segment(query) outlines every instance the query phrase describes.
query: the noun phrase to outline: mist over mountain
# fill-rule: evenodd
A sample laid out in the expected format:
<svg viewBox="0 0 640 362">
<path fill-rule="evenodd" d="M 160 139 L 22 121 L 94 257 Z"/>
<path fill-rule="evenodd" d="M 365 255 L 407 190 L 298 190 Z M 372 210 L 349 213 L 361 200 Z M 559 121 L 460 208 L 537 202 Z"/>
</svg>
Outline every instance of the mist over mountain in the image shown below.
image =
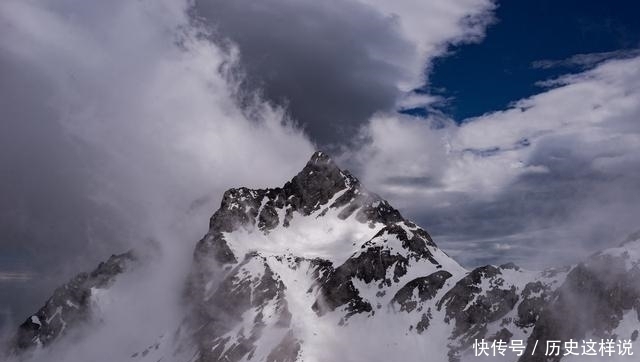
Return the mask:
<svg viewBox="0 0 640 362">
<path fill-rule="evenodd" d="M 0 344 L 1 360 L 20 361 L 304 361 L 421 360 L 446 361 L 541 360 L 549 345 L 561 340 L 567 361 L 584 361 L 588 341 L 595 343 L 597 359 L 629 360 L 621 351 L 636 348 L 638 336 L 638 216 L 640 212 L 640 100 L 640 4 L 634 1 L 368 0 L 4 0 L 0 2 Z"/>
<path fill-rule="evenodd" d="M 81 274 L 56 290 L 53 296 L 18 328 L 6 351 L 11 361 L 286 361 L 422 361 L 449 362 L 484 360 L 474 353 L 477 340 L 513 342 L 521 340 L 524 353 L 493 357 L 504 361 L 566 361 L 574 357 L 548 357 L 543 349 L 534 349 L 540 343 L 598 338 L 624 341 L 637 348 L 640 323 L 640 235 L 632 235 L 618 247 L 598 252 L 577 265 L 538 271 L 525 270 L 512 263 L 497 266 L 487 265 L 468 271 L 438 247 L 426 230 L 406 219 L 384 199 L 364 187 L 351 173 L 340 169 L 326 153 L 316 152 L 297 175 L 281 187 L 265 189 L 233 188 L 225 192 L 219 209 L 211 217 L 208 231 L 194 248 L 192 265 L 173 304 L 130 305 L 149 291 L 145 285 L 155 277 L 140 270 L 153 270 L 154 256 L 131 252 L 113 256 L 90 273 Z M 113 331 L 137 330 L 135 337 L 114 339 Z M 155 312 L 142 317 L 135 314 L 148 307 Z M 635 356 L 615 356 L 616 360 L 634 360 Z"/>
</svg>

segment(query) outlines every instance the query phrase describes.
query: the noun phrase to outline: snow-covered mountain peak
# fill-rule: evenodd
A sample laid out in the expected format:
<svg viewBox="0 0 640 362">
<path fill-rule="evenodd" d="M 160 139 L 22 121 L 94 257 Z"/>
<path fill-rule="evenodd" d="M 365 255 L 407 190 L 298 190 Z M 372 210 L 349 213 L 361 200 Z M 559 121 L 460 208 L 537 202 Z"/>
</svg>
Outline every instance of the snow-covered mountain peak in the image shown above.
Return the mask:
<svg viewBox="0 0 640 362">
<path fill-rule="evenodd" d="M 302 170 L 282 187 L 263 189 L 234 188 L 224 194 L 220 209 L 211 217 L 209 233 L 198 248 L 204 250 L 216 243 L 241 260 L 247 252 L 257 251 L 262 255 L 294 255 L 310 259 L 321 258 L 338 264 L 376 242 L 383 243 L 397 238 L 380 237 L 379 233 L 384 229 L 387 235 L 399 233 L 415 241 L 397 244 L 396 248 L 437 248 L 428 234 L 414 224 L 403 219 L 400 213 L 379 196 L 365 189 L 358 180 L 347 171 L 341 170 L 326 153 L 316 152 Z M 423 251 L 422 256 L 433 258 L 433 253 Z M 388 245 L 393 249 L 393 242 Z"/>
<path fill-rule="evenodd" d="M 384 199 L 368 190 L 350 173 L 339 168 L 326 153 L 316 152 L 300 172 L 281 187 L 260 189 L 234 188 L 224 194 L 220 207 L 211 217 L 208 231 L 195 247 L 193 267 L 186 283 L 187 317 L 183 323 L 150 345 L 131 350 L 119 360 L 146 362 L 182 359 L 196 362 L 241 361 L 280 362 L 361 361 L 416 361 L 453 362 L 486 360 L 473 355 L 474 340 L 521 342 L 526 351 L 522 356 L 512 355 L 499 360 L 524 362 L 549 361 L 535 346 L 546 341 L 615 336 L 636 342 L 640 328 L 640 239 L 637 234 L 618 247 L 604 250 L 571 267 L 536 272 L 523 270 L 511 263 L 498 266 L 488 265 L 466 270 L 439 248 L 424 229 L 405 218 Z M 50 339 L 44 339 L 64 301 L 54 298 L 39 312 L 22 324 L 16 350 L 29 349 L 43 341 L 49 343 L 63 334 L 62 330 Z M 84 297 L 109 296 L 109 286 L 125 269 L 117 266 L 130 258 L 120 257 L 108 262 L 108 283 L 91 288 L 70 284 L 73 293 L 82 292 Z"/>
<path fill-rule="evenodd" d="M 322 340 L 311 329 L 320 326 L 329 329 L 342 325 L 358 325 L 368 318 L 387 314 L 401 289 L 415 279 L 435 275 L 415 284 L 420 287 L 429 282 L 433 296 L 466 272 L 460 265 L 439 249 L 425 230 L 407 220 L 385 200 L 368 190 L 350 172 L 341 170 L 325 153 L 316 152 L 299 173 L 282 187 L 254 190 L 245 188 L 231 189 L 225 193 L 220 209 L 211 217 L 210 230 L 197 246 L 190 294 L 206 302 L 200 306 L 201 319 L 212 321 L 213 325 L 202 333 L 208 360 L 233 359 L 237 348 L 281 350 L 280 342 L 299 349 L 295 352 L 309 361 L 320 360 L 311 352 L 321 348 Z M 230 327 L 214 323 L 221 308 L 229 315 L 249 315 L 260 320 L 240 328 L 241 323 Z M 408 314 L 406 323 L 421 331 L 427 329 L 427 316 Z M 266 331 L 283 339 L 269 339 L 273 345 L 256 344 L 247 339 L 247 334 L 258 336 Z M 269 297 L 255 299 L 256 294 Z M 411 293 L 405 287 L 404 294 Z M 231 306 L 227 300 L 235 301 Z"/>
</svg>

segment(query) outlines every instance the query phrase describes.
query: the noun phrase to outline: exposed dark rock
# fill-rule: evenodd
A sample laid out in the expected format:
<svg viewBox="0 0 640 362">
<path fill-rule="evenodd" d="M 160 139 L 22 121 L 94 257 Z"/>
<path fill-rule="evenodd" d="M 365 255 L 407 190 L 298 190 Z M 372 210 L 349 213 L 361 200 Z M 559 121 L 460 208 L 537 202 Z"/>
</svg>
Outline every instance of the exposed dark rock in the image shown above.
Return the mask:
<svg viewBox="0 0 640 362">
<path fill-rule="evenodd" d="M 524 285 L 511 285 L 508 281 L 520 268 L 513 263 L 476 268 L 462 277 L 448 290 L 443 290 L 453 276 L 453 270 L 432 271 L 443 267 L 434 256 L 437 247 L 427 232 L 406 220 L 381 197 L 367 190 L 347 171 L 340 170 L 326 154 L 317 151 L 299 173 L 282 187 L 254 190 L 242 187 L 225 191 L 220 207 L 211 217 L 207 234 L 199 241 L 194 252 L 194 265 L 187 284 L 185 296 L 192 309 L 188 319 L 197 349 L 197 362 L 256 360 L 256 352 L 266 336 L 283 336 L 281 340 L 271 338 L 267 356 L 259 356 L 268 362 L 293 362 L 299 360 L 305 342 L 294 333 L 297 327 L 286 298 L 287 293 L 298 292 L 287 288 L 285 274 L 278 274 L 282 267 L 295 271 L 297 277 L 304 278 L 307 297 L 316 298 L 311 307 L 319 317 L 340 308 L 338 328 L 348 328 L 349 318 L 358 313 L 374 318 L 385 311 L 382 306 L 395 291 L 386 312 L 398 311 L 397 317 L 407 319 L 409 330 L 425 335 L 433 331 L 434 307 L 444 312 L 444 321 L 454 325 L 448 344 L 448 357 L 451 362 L 459 361 L 463 353 L 468 353 L 475 339 L 511 341 L 515 332 L 529 334 L 526 351 L 520 361 L 559 361 L 531 353 L 532 341 L 580 339 L 588 333 L 608 338 L 625 314 L 634 309 L 640 323 L 640 264 L 629 262 L 629 252 L 614 256 L 598 253 L 574 268 L 549 269 Z M 300 217 L 321 218 L 338 209 L 337 218 L 381 229 L 339 266 L 321 258 L 305 258 L 287 253 L 272 255 L 253 250 L 246 255 L 235 255 L 224 235 L 243 228 L 269 235 L 278 227 L 291 227 L 292 219 Z M 42 309 L 21 325 L 14 344 L 17 352 L 39 344 L 47 345 L 69 328 L 90 317 L 91 288 L 107 288 L 133 258 L 129 253 L 110 258 L 92 273 L 80 275 L 58 290 Z M 409 270 L 429 264 L 422 275 L 407 282 Z M 158 342 L 131 357 L 149 356 L 150 351 L 160 349 Z M 561 280 L 567 272 L 565 282 L 558 288 L 544 279 Z M 636 330 L 623 338 L 639 339 Z"/>
<path fill-rule="evenodd" d="M 210 299 L 218 284 L 230 270 L 232 265 L 237 263 L 238 261 L 229 246 L 222 233 L 218 231 L 213 231 L 205 235 L 197 244 L 194 251 L 193 264 L 189 278 L 188 277 L 184 291 L 184 297 L 185 301 L 191 304 L 194 309 L 194 313 L 199 314 L 202 312 L 195 312 L 195 310 L 202 309 L 201 304 Z M 195 316 L 195 320 L 200 320 L 202 316 Z"/>
<path fill-rule="evenodd" d="M 235 256 L 229 247 L 221 232 L 210 232 L 198 242 L 194 254 L 194 259 L 197 264 L 206 263 L 213 261 L 220 265 L 229 264 L 234 264 L 238 262 Z"/>
<path fill-rule="evenodd" d="M 502 341 L 506 343 L 509 343 L 513 334 L 512 332 L 505 328 L 502 328 L 497 332 L 493 335 L 488 337 L 487 340 L 490 341 Z"/>
<path fill-rule="evenodd" d="M 328 281 L 321 286 L 321 293 L 316 302 L 312 305 L 312 309 L 320 316 L 324 315 L 326 312 L 334 310 L 340 306 L 346 305 L 347 314 L 346 317 L 359 313 L 371 312 L 373 309 L 370 303 L 366 301 L 360 296 L 358 291 L 353 284 L 351 280 L 346 280 L 346 277 L 334 274 L 334 276 L 329 278 Z"/>
<path fill-rule="evenodd" d="M 281 223 L 287 227 L 293 212 L 308 215 L 323 208 L 337 208 L 347 206 L 339 216 L 344 219 L 357 210 L 356 220 L 363 223 L 379 222 L 385 224 L 395 223 L 403 220 L 399 212 L 377 195 L 368 191 L 361 186 L 360 182 L 347 171 L 341 171 L 328 156 L 321 152 L 316 152 L 302 170 L 281 188 L 261 189 L 252 190 L 244 187 L 231 189 L 224 193 L 220 208 L 215 212 L 210 221 L 210 232 L 230 232 L 241 226 L 258 226 L 261 230 L 268 231 Z M 279 220 L 276 209 L 285 209 L 285 220 Z M 329 205 L 328 203 L 340 190 L 345 192 Z"/>
<path fill-rule="evenodd" d="M 449 346 L 450 350 L 449 357 L 450 362 L 459 361 L 461 352 L 469 348 L 477 338 L 479 340 L 487 337 L 487 324 L 499 320 L 515 307 L 519 299 L 515 286 L 504 287 L 504 281 L 501 277 L 501 269 L 490 265 L 476 268 L 459 281 L 453 288 L 449 290 L 437 304 L 438 310 L 445 308 L 445 322 L 455 321 L 454 329 L 451 337 L 453 341 Z M 491 287 L 486 290 L 482 288 L 483 280 Z"/>
<path fill-rule="evenodd" d="M 546 304 L 549 298 L 549 287 L 539 281 L 531 282 L 525 285 L 523 292 L 521 293 L 522 301 L 518 306 L 517 312 L 519 317 L 516 321 L 516 325 L 522 328 L 532 327 L 538 319 L 543 308 Z"/>
<path fill-rule="evenodd" d="M 453 288 L 449 290 L 437 304 L 439 311 L 444 307 L 446 311 L 446 321 L 456 320 L 457 336 L 468 329 L 470 325 L 487 318 L 478 315 L 477 317 L 463 315 L 463 313 L 473 299 L 474 300 L 476 295 L 483 292 L 481 286 L 482 280 L 492 278 L 501 273 L 499 269 L 493 266 L 483 266 L 475 269 L 457 283 Z"/>
<path fill-rule="evenodd" d="M 380 230 L 373 238 L 362 245 L 363 251 L 357 253 L 335 269 L 321 289 L 321 293 L 313 308 L 320 316 L 328 311 L 332 311 L 341 306 L 347 305 L 348 316 L 358 313 L 371 312 L 372 307 L 369 301 L 363 300 L 351 280 L 356 278 L 366 283 L 378 282 L 378 287 L 382 288 L 398 282 L 406 273 L 411 261 L 427 260 L 434 264 L 439 265 L 429 250 L 427 246 L 436 247 L 428 233 L 419 228 L 412 230 L 411 238 L 404 228 L 396 224 L 391 224 Z M 397 238 L 400 242 L 403 249 L 407 250 L 406 255 L 394 253 L 386 246 L 389 238 Z M 389 271 L 393 266 L 392 279 L 388 279 Z"/>
<path fill-rule="evenodd" d="M 626 270 L 625 256 L 617 257 L 605 254 L 596 254 L 583 263 L 578 265 L 569 272 L 564 283 L 555 291 L 552 300 L 542 311 L 528 340 L 528 344 L 525 353 L 518 361 L 523 362 L 550 361 L 559 361 L 560 357 L 548 358 L 540 351 L 532 355 L 534 345 L 536 340 L 544 346 L 548 340 L 578 340 L 585 337 L 588 332 L 604 338 L 618 325 L 625 311 L 631 310 L 640 298 L 640 269 L 637 265 L 630 270 Z"/>
<path fill-rule="evenodd" d="M 89 273 L 83 273 L 79 274 L 66 284 L 56 289 L 51 297 L 39 311 L 28 318 L 20 326 L 12 344 L 14 353 L 18 353 L 39 345 L 46 346 L 58 338 L 67 330 L 71 329 L 77 325 L 90 319 L 91 315 L 91 307 L 90 300 L 92 293 L 92 288 L 100 289 L 109 287 L 115 280 L 136 258 L 131 251 L 120 255 L 112 255 L 106 262 L 100 263 L 96 269 Z"/>
<path fill-rule="evenodd" d="M 396 303 L 400 306 L 400 311 L 412 312 L 418 306 L 419 302 L 423 302 L 432 299 L 443 286 L 446 282 L 446 280 L 452 276 L 449 272 L 443 270 L 430 274 L 429 276 L 417 278 L 409 282 L 398 291 L 394 296 L 391 302 Z M 414 295 L 417 290 L 418 301 L 413 299 Z"/>
<path fill-rule="evenodd" d="M 428 329 L 430 322 L 432 318 L 431 310 L 429 309 L 427 312 L 422 314 L 420 321 L 416 324 L 416 329 L 419 334 L 421 334 Z"/>
<path fill-rule="evenodd" d="M 214 214 L 210 220 L 210 229 L 219 232 L 230 232 L 234 230 L 239 226 L 250 224 L 255 224 L 256 217 L 258 216 L 258 210 L 260 206 L 260 201 L 265 194 L 265 190 L 252 190 L 242 187 L 243 188 L 232 189 L 228 190 L 224 193 L 220 208 Z"/>
<path fill-rule="evenodd" d="M 505 269 L 509 269 L 517 271 L 521 270 L 520 269 L 520 267 L 519 267 L 515 264 L 511 262 L 507 263 L 506 263 L 499 266 L 499 268 L 504 270 Z"/>
<path fill-rule="evenodd" d="M 256 347 L 256 343 L 259 339 L 265 326 L 265 309 L 271 302 L 275 307 L 276 319 L 275 326 L 279 328 L 286 328 L 290 326 L 291 316 L 284 293 L 285 285 L 275 275 L 264 258 L 255 252 L 246 255 L 244 260 L 233 269 L 220 284 L 212 298 L 200 307 L 205 310 L 202 318 L 208 323 L 196 333 L 202 353 L 199 362 L 218 361 L 238 361 L 245 358 L 249 359 Z M 240 332 L 227 348 L 223 348 L 229 341 L 228 337 L 222 337 L 242 321 L 242 314 L 252 308 L 257 312 L 251 330 Z M 244 269 L 250 262 L 259 267 L 262 272 L 261 277 L 245 273 Z"/>
<path fill-rule="evenodd" d="M 190 285 L 203 288 L 207 281 L 198 274 L 198 270 L 206 270 L 205 274 L 212 272 L 209 266 L 211 259 L 220 264 L 237 263 L 236 257 L 232 253 L 223 237 L 223 232 L 230 232 L 240 227 L 257 227 L 267 233 L 281 223 L 287 227 L 295 211 L 306 216 L 325 207 L 324 213 L 330 208 L 345 207 L 338 217 L 345 218 L 357 211 L 356 218 L 359 222 L 372 224 L 377 222 L 389 225 L 402 220 L 400 213 L 378 196 L 365 190 L 360 184 L 358 180 L 346 171 L 341 171 L 325 153 L 316 152 L 302 170 L 281 188 L 254 190 L 243 188 L 231 189 L 225 192 L 220 208 L 215 212 L 210 221 L 210 231 L 196 246 L 195 257 L 197 266 Z M 352 285 L 345 284 L 331 295 L 327 295 L 327 303 L 331 310 L 340 305 L 349 303 L 352 311 L 368 311 L 371 306 L 354 296 L 356 292 Z M 379 279 L 379 273 L 386 270 L 387 265 L 380 265 L 364 270 L 355 266 L 366 264 L 366 256 L 348 263 L 340 269 L 331 273 L 334 279 L 344 277 L 351 270 L 359 269 L 359 277 L 368 281 L 371 277 Z M 404 233 L 407 246 L 414 249 L 422 248 L 418 253 L 427 254 L 425 243 L 433 244 L 428 234 L 422 230 L 417 230 L 412 240 L 406 240 L 406 232 L 396 225 L 395 233 Z M 403 275 L 406 271 L 406 261 L 400 261 L 396 275 Z M 284 209 L 284 220 L 280 220 L 277 209 Z M 330 200 L 341 190 L 343 194 L 328 205 Z M 397 258 L 388 256 L 385 260 L 389 262 L 395 262 Z M 369 254 L 375 254 L 381 251 L 372 250 Z M 196 295 L 196 291 L 189 294 Z"/>
</svg>

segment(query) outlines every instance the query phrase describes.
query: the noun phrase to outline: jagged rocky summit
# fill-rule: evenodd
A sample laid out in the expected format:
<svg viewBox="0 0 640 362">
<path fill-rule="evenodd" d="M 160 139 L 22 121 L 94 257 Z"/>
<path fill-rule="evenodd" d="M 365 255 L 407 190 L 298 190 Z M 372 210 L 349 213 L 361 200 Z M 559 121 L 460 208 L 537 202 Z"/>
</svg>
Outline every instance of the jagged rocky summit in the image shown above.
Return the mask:
<svg viewBox="0 0 640 362">
<path fill-rule="evenodd" d="M 507 353 L 503 361 L 555 361 L 572 359 L 544 356 L 544 349 L 533 352 L 535 342 L 544 345 L 547 340 L 571 340 L 608 338 L 629 340 L 637 348 L 640 325 L 640 237 L 635 237 L 616 248 L 605 250 L 574 266 L 537 272 L 523 270 L 512 264 L 484 266 L 467 271 L 438 247 L 426 231 L 404 217 L 381 197 L 365 189 L 353 175 L 338 168 L 326 154 L 317 151 L 299 174 L 280 188 L 254 190 L 245 188 L 231 189 L 224 194 L 220 208 L 211 218 L 208 232 L 196 246 L 192 270 L 185 287 L 190 312 L 179 329 L 187 328 L 191 361 L 261 361 L 265 362 L 324 361 L 478 361 L 473 346 L 475 340 L 522 340 L 527 351 L 521 356 Z M 90 275 L 82 275 L 57 291 L 45 307 L 21 324 L 13 348 L 18 355 L 36 348 L 46 348 L 71 327 L 82 322 L 91 311 L 88 301 L 98 288 L 107 294 L 111 283 L 127 270 L 123 265 L 136 260 L 129 254 L 113 257 Z M 155 345 L 155 353 L 128 351 L 128 361 L 179 361 L 175 350 L 186 345 L 164 338 Z"/>
</svg>

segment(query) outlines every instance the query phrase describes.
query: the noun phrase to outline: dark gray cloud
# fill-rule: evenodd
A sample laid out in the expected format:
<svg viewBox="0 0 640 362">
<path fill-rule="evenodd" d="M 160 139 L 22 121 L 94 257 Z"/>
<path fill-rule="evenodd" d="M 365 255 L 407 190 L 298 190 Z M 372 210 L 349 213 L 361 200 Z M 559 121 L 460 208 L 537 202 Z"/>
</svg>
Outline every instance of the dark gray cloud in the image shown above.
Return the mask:
<svg viewBox="0 0 640 362">
<path fill-rule="evenodd" d="M 190 13 L 212 30 L 211 38 L 228 51 L 236 46 L 240 53 L 239 63 L 203 39 L 176 31 L 192 32 L 185 15 L 186 3 L 171 1 L 153 3 L 122 1 L 95 3 L 67 0 L 48 6 L 9 0 L 0 5 L 0 111 L 0 166 L 4 172 L 0 184 L 0 323 L 10 317 L 13 324 L 38 307 L 51 290 L 77 271 L 92 269 L 98 261 L 148 238 L 159 239 L 164 248 L 181 257 L 158 267 L 165 273 L 151 278 L 158 290 L 167 289 L 162 278 L 187 265 L 192 245 L 206 228 L 206 220 L 228 186 L 276 186 L 298 171 L 312 149 L 309 140 L 282 121 L 280 111 L 254 99 L 256 89 L 271 103 L 283 105 L 314 141 L 322 144 L 343 142 L 359 130 L 359 146 L 343 157 L 370 189 L 381 194 L 432 233 L 438 244 L 468 265 L 511 261 L 533 267 L 574 261 L 593 250 L 612 245 L 635 229 L 640 214 L 638 121 L 638 61 L 612 62 L 585 73 L 551 82 L 554 88 L 504 111 L 486 115 L 458 127 L 440 114 L 439 119 L 421 120 L 392 113 L 403 82 L 422 82 L 419 78 L 431 57 L 441 54 L 447 43 L 464 39 L 467 15 L 487 6 L 483 1 L 380 2 L 374 1 L 197 1 Z M 248 118 L 231 97 L 237 85 L 227 71 L 229 66 L 241 74 L 243 102 L 263 119 Z M 611 54 L 573 57 L 565 64 L 593 66 Z M 195 199 L 207 200 L 190 215 L 185 213 Z M 476 22 L 472 37 L 477 40 L 484 23 Z M 371 116 L 389 110 L 391 115 Z M 174 46 L 177 38 L 184 49 Z"/>
<path fill-rule="evenodd" d="M 398 22 L 363 3 L 342 0 L 314 1 L 269 0 L 257 2 L 249 0 L 232 1 L 210 0 L 197 0 L 194 13 L 213 29 L 217 41 L 231 40 L 239 49 L 242 69 L 246 74 L 246 88 L 261 90 L 267 100 L 286 106 L 292 117 L 300 123 L 314 139 L 322 143 L 333 143 L 347 139 L 375 112 L 392 109 L 399 95 L 398 82 L 408 80 L 409 75 L 401 60 L 415 58 L 416 46 L 401 35 Z"/>
<path fill-rule="evenodd" d="M 162 250 L 152 273 L 130 291 L 113 294 L 127 297 L 118 304 L 125 317 L 115 311 L 117 329 L 105 331 L 97 340 L 97 350 L 114 350 L 124 338 L 148 339 L 169 318 L 179 315 L 178 307 L 164 305 L 180 294 L 181 279 L 186 275 L 194 244 L 206 230 L 207 221 L 225 188 L 239 186 L 261 187 L 281 184 L 301 168 L 314 148 L 305 134 L 286 122 L 281 109 L 263 101 L 254 91 L 271 103 L 286 106 L 286 111 L 318 143 L 333 143 L 345 140 L 376 111 L 391 110 L 397 99 L 402 81 L 419 84 L 428 59 L 450 40 L 461 41 L 470 27 L 474 40 L 482 33 L 482 25 L 459 21 L 487 9 L 487 1 L 433 2 L 422 13 L 433 21 L 426 21 L 412 9 L 423 6 L 416 2 L 382 3 L 375 7 L 359 1 L 301 2 L 276 1 L 195 3 L 171 0 L 150 2 L 62 0 L 51 4 L 8 0 L 0 3 L 0 149 L 0 166 L 4 173 L 0 183 L 0 333 L 2 324 L 9 324 L 9 331 L 42 305 L 53 290 L 78 272 L 92 270 L 98 262 L 132 247 L 144 247 L 150 238 Z M 214 47 L 193 24 L 187 10 L 213 31 Z M 433 26 L 433 31 L 415 32 L 425 44 L 407 36 L 408 24 Z M 127 307 L 135 305 L 147 312 L 128 314 Z M 233 47 L 240 49 L 240 63 L 233 58 Z M 412 21 L 403 22 L 399 13 L 412 15 Z M 150 318 L 144 314 L 153 314 L 154 328 L 146 328 Z M 240 105 L 235 97 L 239 86 L 243 91 Z"/>
<path fill-rule="evenodd" d="M 604 71 L 552 82 L 561 92 L 545 92 L 527 104 L 470 121 L 458 129 L 450 120 L 419 120 L 392 114 L 403 82 L 418 82 L 431 57 L 442 54 L 448 42 L 462 42 L 469 30 L 474 41 L 480 39 L 485 22 L 467 21 L 488 8 L 486 1 L 379 2 L 375 1 L 196 1 L 190 13 L 212 30 L 211 38 L 219 45 L 240 50 L 239 63 L 214 46 L 176 31 L 192 32 L 184 15 L 186 3 L 171 1 L 157 5 L 128 1 L 97 3 L 67 0 L 48 6 L 10 0 L 2 4 L 0 16 L 0 111 L 0 166 L 4 172 L 0 184 L 0 273 L 26 273 L 32 279 L 3 278 L 0 285 L 0 317 L 12 315 L 19 319 L 39 306 L 52 289 L 77 271 L 91 269 L 97 261 L 136 244 L 139 239 L 159 237 L 188 249 L 206 227 L 206 219 L 226 187 L 278 185 L 297 171 L 313 148 L 306 138 L 282 122 L 280 111 L 254 99 L 253 90 L 286 109 L 314 141 L 322 144 L 343 142 L 360 129 L 360 149 L 351 149 L 350 163 L 373 191 L 378 192 L 436 235 L 438 243 L 469 265 L 510 260 L 540 265 L 571 261 L 596 248 L 607 246 L 634 228 L 638 208 L 637 141 L 631 137 L 637 133 L 637 76 L 628 65 L 603 67 Z M 243 101 L 265 119 L 248 119 L 230 96 L 237 85 L 227 71 L 229 66 L 241 74 Z M 179 232 L 171 228 L 195 199 L 208 200 Z M 604 58 L 597 56 L 572 58 L 571 62 L 587 65 Z M 391 116 L 376 116 L 372 114 L 391 110 Z M 592 141 L 604 134 L 610 141 Z M 177 38 L 184 48 L 174 47 Z"/>
<path fill-rule="evenodd" d="M 448 206 L 432 208 L 427 202 L 407 208 L 408 213 L 431 232 L 440 246 L 452 253 L 460 262 L 468 266 L 503 263 L 511 260 L 527 268 L 536 269 L 573 263 L 598 250 L 615 246 L 639 226 L 636 215 L 640 213 L 640 197 L 636 191 L 640 181 L 638 175 L 618 176 L 591 170 L 587 162 L 574 155 L 566 155 L 562 163 L 552 159 L 540 160 L 548 165 L 557 164 L 547 173 L 523 175 L 496 197 L 486 200 L 467 195 L 453 194 L 446 196 L 449 202 Z M 549 158 L 562 157 L 558 153 L 551 151 L 545 156 Z M 640 163 L 635 163 L 633 167 L 640 167 Z"/>
<path fill-rule="evenodd" d="M 237 185 L 257 186 L 278 185 L 297 171 L 312 150 L 311 142 L 289 125 L 282 124 L 282 112 L 254 98 L 251 91 L 258 90 L 271 102 L 286 106 L 290 114 L 318 141 L 328 143 L 343 139 L 375 111 L 391 109 L 398 95 L 398 83 L 422 69 L 408 69 L 417 60 L 417 45 L 401 34 L 398 17 L 385 15 L 369 5 L 356 1 L 306 2 L 198 2 L 191 11 L 215 32 L 218 45 L 232 40 L 241 51 L 240 63 L 201 38 L 188 23 L 189 2 L 171 1 L 153 3 L 120 1 L 105 3 L 68 0 L 45 4 L 9 0 L 0 4 L 0 128 L 0 218 L 0 275 L 23 275 L 29 277 L 0 279 L 0 323 L 16 323 L 40 306 L 53 289 L 78 272 L 92 269 L 98 262 L 150 238 L 189 249 L 206 227 L 206 220 L 225 189 Z M 457 20 L 476 9 L 443 7 L 446 16 L 438 16 L 438 28 L 447 33 L 432 40 L 435 45 L 465 30 Z M 252 109 L 251 120 L 230 96 L 238 86 L 229 72 L 229 66 L 246 74 L 244 106 Z M 189 216 L 188 228 L 180 223 L 193 199 L 209 200 Z"/>
<path fill-rule="evenodd" d="M 307 137 L 283 121 L 282 111 L 254 97 L 257 90 L 271 104 L 284 105 L 290 116 L 319 144 L 343 142 L 375 112 L 394 109 L 402 82 L 420 84 L 429 59 L 441 53 L 449 41 L 479 40 L 485 23 L 467 20 L 491 10 L 490 1 L 389 2 L 337 0 L 327 2 L 274 0 L 260 1 L 195 1 L 163 1 L 153 2 L 60 0 L 56 4 L 7 0 L 0 4 L 0 165 L 0 276 L 0 324 L 15 324 L 40 307 L 48 295 L 77 272 L 91 270 L 100 261 L 152 238 L 188 261 L 190 248 L 206 228 L 206 222 L 225 188 L 241 185 L 260 187 L 281 184 L 301 167 L 313 148 Z M 205 40 L 191 22 L 195 16 L 212 31 L 210 39 L 226 49 L 227 53 Z M 241 51 L 239 64 L 228 51 L 234 47 Z M 194 200 L 207 200 L 185 217 Z M 242 88 L 240 109 L 234 96 Z"/>
<path fill-rule="evenodd" d="M 206 220 L 226 188 L 239 185 L 256 186 L 278 185 L 295 173 L 312 151 L 311 141 L 283 120 L 281 110 L 254 98 L 257 89 L 269 101 L 285 108 L 318 144 L 343 142 L 375 112 L 392 110 L 400 94 L 400 83 L 420 83 L 431 58 L 442 53 L 448 43 L 480 39 L 486 22 L 475 20 L 492 8 L 489 1 L 378 2 L 374 1 L 197 1 L 193 9 L 188 1 L 133 2 L 127 1 L 96 2 L 67 0 L 47 4 L 9 0 L 0 3 L 0 167 L 4 173 L 0 181 L 0 274 L 22 275 L 26 278 L 0 278 L 0 325 L 10 317 L 13 324 L 40 306 L 53 289 L 77 272 L 92 269 L 98 261 L 149 239 L 158 239 L 167 250 L 188 251 L 206 227 Z M 189 23 L 188 10 L 212 30 L 216 44 L 240 49 L 240 62 L 206 41 Z M 259 116 L 249 116 L 231 97 L 238 85 L 229 73 L 229 67 L 243 74 L 243 105 Z M 197 199 L 209 200 L 184 220 L 187 208 Z M 416 182 L 431 179 L 390 175 L 392 181 Z"/>
<path fill-rule="evenodd" d="M 119 1 L 100 3 L 66 0 L 51 4 L 5 1 L 0 6 L 0 171 L 0 325 L 18 323 L 42 306 L 54 289 L 79 272 L 91 270 L 110 255 L 134 247 L 143 248 L 150 239 L 162 245 L 165 254 L 183 255 L 180 263 L 187 265 L 194 244 L 206 230 L 207 220 L 225 188 L 245 184 L 249 186 L 279 183 L 304 164 L 313 147 L 299 131 L 282 122 L 282 113 L 257 100 L 246 105 L 261 113 L 250 120 L 230 95 L 235 85 L 229 82 L 223 68 L 234 61 L 209 42 L 198 37 L 197 29 L 188 28 L 185 3 L 171 1 L 154 3 Z M 180 271 L 180 265 L 171 265 L 168 270 Z M 194 206 L 193 201 L 200 198 L 207 201 Z"/>
<path fill-rule="evenodd" d="M 90 199 L 91 189 L 95 181 L 89 171 L 96 159 L 91 148 L 70 136 L 54 119 L 59 116 L 59 112 L 50 102 L 55 91 L 40 73 L 0 53 L 0 67 L 3 75 L 0 84 L 0 108 L 3 112 L 0 127 L 0 166 L 2 170 L 0 181 L 0 272 L 24 272 L 25 278 L 0 278 L 0 306 L 11 306 L 11 313 L 0 308 L 0 326 L 9 315 L 24 316 L 33 311 L 35 299 L 44 302 L 55 286 L 81 270 L 91 269 L 103 257 L 122 250 L 128 243 L 126 228 L 131 226 L 122 220 L 111 210 Z"/>
</svg>

